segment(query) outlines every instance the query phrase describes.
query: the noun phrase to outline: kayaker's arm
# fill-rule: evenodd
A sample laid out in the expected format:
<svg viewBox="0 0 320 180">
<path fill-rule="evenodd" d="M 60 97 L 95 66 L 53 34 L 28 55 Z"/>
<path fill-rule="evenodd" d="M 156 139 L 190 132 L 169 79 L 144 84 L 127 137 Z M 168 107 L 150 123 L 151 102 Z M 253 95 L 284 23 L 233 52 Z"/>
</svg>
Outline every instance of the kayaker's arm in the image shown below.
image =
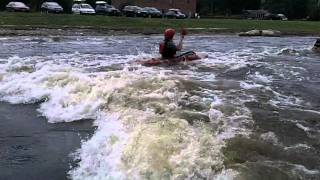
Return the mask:
<svg viewBox="0 0 320 180">
<path fill-rule="evenodd" d="M 185 29 L 181 29 L 181 35 L 180 33 L 181 36 L 180 41 L 177 47 L 177 50 L 180 51 L 182 50 L 183 46 L 183 44 L 184 36 L 187 35 L 187 30 Z"/>
<path fill-rule="evenodd" d="M 178 51 L 181 51 L 183 47 L 183 43 L 184 37 L 182 34 L 178 45 L 177 48 Z"/>
</svg>

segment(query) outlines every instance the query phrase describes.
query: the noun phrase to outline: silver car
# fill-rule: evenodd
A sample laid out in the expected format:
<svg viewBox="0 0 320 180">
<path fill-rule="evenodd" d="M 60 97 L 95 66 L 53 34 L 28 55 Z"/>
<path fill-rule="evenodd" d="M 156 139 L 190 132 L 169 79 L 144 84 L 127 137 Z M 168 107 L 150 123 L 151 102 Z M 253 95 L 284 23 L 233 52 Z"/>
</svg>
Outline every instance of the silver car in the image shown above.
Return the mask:
<svg viewBox="0 0 320 180">
<path fill-rule="evenodd" d="M 21 2 L 11 2 L 6 5 L 6 10 L 12 12 L 29 12 L 30 10 L 30 8 L 23 3 Z"/>
<path fill-rule="evenodd" d="M 87 14 L 94 15 L 96 13 L 94 9 L 88 4 L 74 4 L 72 7 L 72 12 L 76 14 Z"/>
<path fill-rule="evenodd" d="M 186 18 L 186 15 L 182 13 L 179 9 L 169 9 L 167 13 L 164 15 L 168 18 L 182 19 Z"/>
</svg>

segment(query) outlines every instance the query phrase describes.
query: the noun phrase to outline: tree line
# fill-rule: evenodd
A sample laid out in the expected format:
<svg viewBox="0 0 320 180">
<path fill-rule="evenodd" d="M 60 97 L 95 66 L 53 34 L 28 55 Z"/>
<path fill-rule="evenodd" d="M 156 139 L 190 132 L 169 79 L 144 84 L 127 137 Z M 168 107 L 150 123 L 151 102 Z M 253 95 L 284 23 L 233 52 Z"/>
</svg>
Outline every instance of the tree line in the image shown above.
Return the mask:
<svg viewBox="0 0 320 180">
<path fill-rule="evenodd" d="M 313 20 L 320 20 L 320 0 L 197 0 L 197 11 L 201 14 L 207 16 L 217 16 L 221 15 L 226 16 L 233 15 L 237 15 L 241 14 L 243 10 L 250 10 L 263 9 L 267 10 L 271 13 L 280 14 L 285 14 L 288 18 L 293 19 L 298 19 L 307 18 Z"/>
<path fill-rule="evenodd" d="M 320 0 L 197 0 L 197 11 L 200 15 L 209 16 L 216 16 L 220 15 L 224 16 L 237 15 L 241 14 L 243 10 L 265 9 L 272 13 L 278 13 L 285 14 L 288 18 L 292 19 L 296 19 L 307 18 L 314 20 L 320 20 Z M 30 6 L 33 11 L 39 10 L 41 5 L 45 0 L 18 0 L 25 3 Z M 66 12 L 70 12 L 74 0 L 54 0 L 57 2 L 64 8 Z M 0 9 L 4 11 L 6 4 L 13 0 L 0 0 Z M 94 5 L 96 0 L 86 0 L 87 3 Z M 110 3 L 112 0 L 106 0 Z"/>
</svg>

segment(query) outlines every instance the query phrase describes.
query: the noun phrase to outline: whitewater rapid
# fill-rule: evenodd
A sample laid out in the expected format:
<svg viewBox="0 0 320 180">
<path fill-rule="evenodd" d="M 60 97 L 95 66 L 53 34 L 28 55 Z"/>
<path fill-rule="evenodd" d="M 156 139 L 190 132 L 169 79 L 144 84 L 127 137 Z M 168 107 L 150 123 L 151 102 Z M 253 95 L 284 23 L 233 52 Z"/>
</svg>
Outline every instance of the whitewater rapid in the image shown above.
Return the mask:
<svg viewBox="0 0 320 180">
<path fill-rule="evenodd" d="M 223 41 L 203 41 L 207 37 L 194 37 L 187 43 L 186 48 L 190 48 L 191 44 L 197 39 L 203 40 L 199 46 L 210 57 L 194 64 L 177 67 L 146 67 L 130 62 L 142 57 L 151 57 L 155 55 L 155 43 L 160 37 L 138 37 L 140 41 L 144 40 L 143 47 L 152 46 L 152 53 L 147 53 L 145 49 L 139 50 L 130 49 L 123 50 L 129 54 L 116 52 L 112 53 L 91 53 L 87 50 L 78 49 L 73 52 L 64 52 L 60 49 L 46 54 L 20 56 L 16 55 L 0 58 L 0 100 L 16 104 L 39 103 L 38 113 L 47 118 L 49 123 L 66 123 L 80 120 L 93 119 L 97 128 L 91 138 L 82 142 L 81 148 L 71 154 L 80 162 L 67 173 L 71 179 L 188 179 L 233 179 L 240 175 L 238 171 L 225 164 L 225 155 L 224 151 L 227 141 L 237 136 L 250 138 L 254 124 L 251 110 L 247 107 L 246 102 L 258 101 L 257 90 L 272 95 L 269 104 L 276 107 L 283 107 L 287 106 L 299 108 L 309 103 L 299 97 L 285 94 L 272 87 L 272 83 L 280 79 L 293 78 L 299 79 L 308 78 L 300 74 L 307 69 L 287 67 L 274 69 L 279 73 L 269 74 L 263 74 L 259 71 L 251 72 L 245 68 L 253 66 L 260 68 L 269 62 L 262 62 L 261 59 L 287 52 L 275 47 L 264 45 L 256 47 L 251 46 L 231 49 L 219 49 Z M 68 43 L 80 46 L 86 42 L 90 42 L 85 47 L 96 45 L 106 47 L 105 52 L 111 51 L 112 46 L 125 48 L 130 44 L 134 43 L 136 37 L 116 37 L 107 39 L 96 37 L 88 39 L 68 40 L 64 42 L 54 42 L 45 38 L 43 44 L 57 43 Z M 273 132 L 268 132 L 260 136 L 263 141 L 279 144 L 279 140 Z M 242 78 L 231 73 L 244 69 L 248 71 L 246 77 Z M 299 52 L 307 51 L 308 47 L 304 45 Z M 304 126 L 297 124 L 298 127 L 308 131 Z M 215 49 L 210 49 L 211 44 L 215 44 Z M 310 172 L 317 174 L 317 169 Z M 233 43 L 223 43 L 227 46 Z M 246 43 L 251 44 L 249 39 Z M 261 39 L 256 40 L 261 43 Z M 230 76 L 222 79 L 226 75 Z"/>
</svg>

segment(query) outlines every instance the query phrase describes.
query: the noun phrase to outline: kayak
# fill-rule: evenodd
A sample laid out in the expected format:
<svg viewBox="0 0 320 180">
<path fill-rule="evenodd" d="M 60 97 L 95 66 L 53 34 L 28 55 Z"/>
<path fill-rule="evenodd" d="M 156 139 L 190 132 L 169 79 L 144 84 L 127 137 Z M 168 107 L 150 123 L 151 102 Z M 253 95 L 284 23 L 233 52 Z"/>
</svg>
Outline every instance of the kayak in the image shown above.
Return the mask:
<svg viewBox="0 0 320 180">
<path fill-rule="evenodd" d="M 148 59 L 138 60 L 137 62 L 141 64 L 142 65 L 147 66 L 151 66 L 168 65 L 175 65 L 183 62 L 187 62 L 199 60 L 204 59 L 208 57 L 208 55 L 203 53 L 195 53 L 197 54 L 186 55 L 177 57 L 172 59 L 168 59 L 156 58 Z"/>
</svg>

